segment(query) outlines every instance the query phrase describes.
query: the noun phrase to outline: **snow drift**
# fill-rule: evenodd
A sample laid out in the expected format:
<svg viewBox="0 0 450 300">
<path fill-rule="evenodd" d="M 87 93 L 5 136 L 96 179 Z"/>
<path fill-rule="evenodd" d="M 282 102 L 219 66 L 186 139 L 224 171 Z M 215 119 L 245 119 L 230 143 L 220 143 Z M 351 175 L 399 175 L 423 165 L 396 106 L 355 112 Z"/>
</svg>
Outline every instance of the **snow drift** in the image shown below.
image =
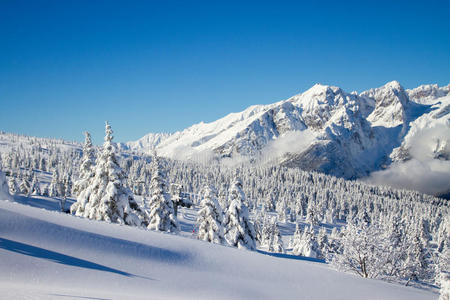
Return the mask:
<svg viewBox="0 0 450 300">
<path fill-rule="evenodd" d="M 324 264 L 294 259 L 273 257 L 255 252 L 236 249 L 173 235 L 153 232 L 132 227 L 89 220 L 0 200 L 0 288 L 0 292 L 5 299 L 21 299 L 25 298 L 42 299 L 84 298 L 113 299 L 216 299 L 356 299 L 434 299 L 438 296 L 429 292 L 374 280 L 366 280 L 353 275 L 336 272 Z"/>
</svg>

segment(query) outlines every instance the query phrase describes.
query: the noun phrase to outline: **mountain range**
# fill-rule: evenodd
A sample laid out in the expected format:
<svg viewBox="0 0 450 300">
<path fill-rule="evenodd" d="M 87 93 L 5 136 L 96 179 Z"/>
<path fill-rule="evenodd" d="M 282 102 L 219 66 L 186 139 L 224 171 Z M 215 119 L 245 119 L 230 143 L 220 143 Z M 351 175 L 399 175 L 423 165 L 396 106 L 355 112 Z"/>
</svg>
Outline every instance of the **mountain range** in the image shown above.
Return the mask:
<svg viewBox="0 0 450 300">
<path fill-rule="evenodd" d="M 122 144 L 126 149 L 149 153 L 156 151 L 158 155 L 175 159 L 194 160 L 207 163 L 216 162 L 231 163 L 247 161 L 253 163 L 272 163 L 320 172 L 348 179 L 365 177 L 373 172 L 388 168 L 392 165 L 413 159 L 438 161 L 448 163 L 450 158 L 450 86 L 424 85 L 409 90 L 405 89 L 395 80 L 381 87 L 368 90 L 361 93 L 353 92 L 349 93 L 338 87 L 318 84 L 304 92 L 282 101 L 267 105 L 254 105 L 238 113 L 232 113 L 216 121 L 209 123 L 201 122 L 183 130 L 171 134 L 165 133 L 150 133 L 138 140 Z"/>
</svg>

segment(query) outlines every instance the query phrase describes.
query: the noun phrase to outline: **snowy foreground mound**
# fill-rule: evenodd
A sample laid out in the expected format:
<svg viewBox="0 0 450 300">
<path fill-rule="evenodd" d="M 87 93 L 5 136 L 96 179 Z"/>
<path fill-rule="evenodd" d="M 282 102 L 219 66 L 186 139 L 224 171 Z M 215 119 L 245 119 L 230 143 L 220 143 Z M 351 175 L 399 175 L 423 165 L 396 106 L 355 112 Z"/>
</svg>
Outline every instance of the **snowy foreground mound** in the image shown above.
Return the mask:
<svg viewBox="0 0 450 300">
<path fill-rule="evenodd" d="M 348 299 L 437 299 L 437 295 L 429 292 L 375 280 L 369 280 L 332 270 L 325 264 L 283 257 L 277 257 L 215 245 L 184 237 L 154 232 L 131 227 L 88 220 L 6 201 L 0 201 L 0 294 L 3 299 L 78 299 L 82 298 L 95 299 L 203 299 Z"/>
</svg>

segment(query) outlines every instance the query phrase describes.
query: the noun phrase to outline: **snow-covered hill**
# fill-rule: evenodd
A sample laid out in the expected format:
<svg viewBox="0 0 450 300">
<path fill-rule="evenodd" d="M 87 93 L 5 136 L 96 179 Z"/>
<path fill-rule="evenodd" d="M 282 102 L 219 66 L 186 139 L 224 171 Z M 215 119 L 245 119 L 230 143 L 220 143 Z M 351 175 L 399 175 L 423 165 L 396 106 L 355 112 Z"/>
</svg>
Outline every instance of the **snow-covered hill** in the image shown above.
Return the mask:
<svg viewBox="0 0 450 300">
<path fill-rule="evenodd" d="M 370 280 L 331 270 L 327 265 L 298 259 L 288 256 L 278 257 L 216 245 L 184 237 L 154 232 L 127 226 L 89 220 L 1 200 L 0 207 L 0 293 L 3 299 L 175 299 L 286 299 L 437 299 L 437 295 L 430 292 L 375 280 Z"/>
<path fill-rule="evenodd" d="M 439 119 L 450 133 L 449 118 L 445 108 L 446 102 L 439 100 L 449 94 L 449 86 L 440 88 L 436 85 L 424 85 L 412 90 L 406 90 L 394 80 L 379 88 L 369 90 L 361 93 L 348 93 L 337 87 L 317 84 L 305 92 L 274 104 L 252 106 L 239 113 L 232 113 L 221 119 L 210 123 L 199 123 L 179 132 L 171 134 L 149 134 L 138 141 L 127 143 L 128 147 L 134 150 L 149 152 L 155 149 L 159 155 L 179 159 L 235 161 L 257 161 L 279 163 L 308 170 L 313 170 L 346 178 L 356 178 L 365 176 L 372 172 L 389 166 L 395 156 L 394 149 L 400 147 L 413 126 L 409 125 L 419 117 Z M 430 116 L 436 110 L 444 110 L 441 114 Z"/>
</svg>

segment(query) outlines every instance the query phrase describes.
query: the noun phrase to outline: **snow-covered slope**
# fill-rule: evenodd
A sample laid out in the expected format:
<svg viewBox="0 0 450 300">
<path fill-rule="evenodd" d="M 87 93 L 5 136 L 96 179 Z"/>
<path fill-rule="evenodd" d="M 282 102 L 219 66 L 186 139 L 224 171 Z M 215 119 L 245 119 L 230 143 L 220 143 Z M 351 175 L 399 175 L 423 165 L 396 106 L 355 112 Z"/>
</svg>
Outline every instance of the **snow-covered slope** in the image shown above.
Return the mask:
<svg viewBox="0 0 450 300">
<path fill-rule="evenodd" d="M 444 97 L 450 93 L 450 84 L 444 87 L 440 87 L 436 84 L 429 84 L 427 85 L 422 85 L 416 88 L 410 90 L 406 90 L 411 101 L 422 104 L 433 104 L 437 98 Z"/>
<path fill-rule="evenodd" d="M 391 163 L 392 151 L 401 145 L 410 128 L 409 124 L 419 117 L 430 113 L 443 105 L 439 98 L 448 94 L 449 86 L 442 88 L 432 85 L 421 86 L 413 90 L 405 90 L 396 80 L 378 88 L 359 93 L 348 93 L 337 87 L 317 84 L 305 92 L 274 104 L 252 106 L 242 112 L 230 114 L 223 118 L 211 123 L 199 123 L 179 132 L 163 136 L 151 134 L 142 139 L 146 141 L 130 142 L 126 145 L 133 149 L 149 152 L 155 149 L 159 155 L 178 159 L 211 160 L 258 161 L 284 164 L 288 166 L 317 171 L 346 178 L 364 177 L 373 171 L 382 169 Z"/>
<path fill-rule="evenodd" d="M 129 142 L 124 145 L 129 148 L 131 150 L 135 150 L 146 149 L 150 150 L 156 147 L 162 142 L 170 136 L 170 134 L 168 133 L 150 133 L 134 142 Z"/>
<path fill-rule="evenodd" d="M 293 259 L 289 256 L 277 257 L 212 244 L 174 235 L 153 232 L 132 227 L 89 220 L 0 200 L 0 294 L 3 299 L 209 299 L 405 299 L 437 299 L 437 295 L 430 292 L 375 280 L 370 280 L 332 270 L 325 264 Z"/>
<path fill-rule="evenodd" d="M 394 127 L 402 125 L 406 122 L 405 112 L 409 101 L 407 94 L 401 85 L 396 81 L 392 81 L 382 87 L 363 92 L 361 96 L 376 100 L 375 101 L 375 107 L 371 114 L 366 119 L 374 126 L 382 126 L 388 128 Z"/>
<path fill-rule="evenodd" d="M 30 152 L 37 150 L 33 148 L 35 148 L 43 150 L 47 150 L 49 148 L 58 148 L 62 152 L 68 151 L 81 152 L 82 147 L 80 143 L 67 141 L 61 139 L 45 138 L 28 136 L 11 133 L 0 131 L 0 153 L 9 153 L 14 152 L 17 148 L 22 148 Z"/>
<path fill-rule="evenodd" d="M 437 99 L 440 101 L 429 107 L 429 113 L 423 114 L 409 124 L 410 128 L 404 138 L 400 147 L 396 148 L 392 153 L 391 156 L 394 161 L 403 161 L 407 160 L 413 156 L 425 156 L 431 159 L 450 160 L 450 95 Z"/>
<path fill-rule="evenodd" d="M 407 132 L 402 140 L 401 145 L 393 150 L 389 157 L 394 162 L 385 170 L 372 173 L 370 178 L 373 184 L 387 184 L 394 187 L 401 188 L 415 189 L 425 193 L 438 195 L 448 198 L 450 194 L 450 94 L 444 97 L 436 99 L 438 102 L 431 106 L 425 106 L 428 112 L 422 114 L 413 121 L 409 123 L 409 127 Z M 424 106 L 417 105 L 416 109 L 422 110 Z"/>
</svg>

